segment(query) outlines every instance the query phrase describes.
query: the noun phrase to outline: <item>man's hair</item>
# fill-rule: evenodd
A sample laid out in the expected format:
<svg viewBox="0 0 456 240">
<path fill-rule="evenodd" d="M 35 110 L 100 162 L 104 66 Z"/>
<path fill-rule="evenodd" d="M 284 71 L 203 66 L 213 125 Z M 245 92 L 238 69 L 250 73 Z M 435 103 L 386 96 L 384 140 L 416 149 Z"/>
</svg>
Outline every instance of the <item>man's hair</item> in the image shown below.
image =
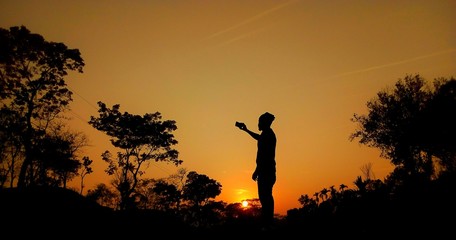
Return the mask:
<svg viewBox="0 0 456 240">
<path fill-rule="evenodd" d="M 275 118 L 276 117 L 272 114 L 268 112 L 266 112 L 260 116 L 260 120 L 264 120 L 266 122 L 270 125 L 271 125 Z"/>
</svg>

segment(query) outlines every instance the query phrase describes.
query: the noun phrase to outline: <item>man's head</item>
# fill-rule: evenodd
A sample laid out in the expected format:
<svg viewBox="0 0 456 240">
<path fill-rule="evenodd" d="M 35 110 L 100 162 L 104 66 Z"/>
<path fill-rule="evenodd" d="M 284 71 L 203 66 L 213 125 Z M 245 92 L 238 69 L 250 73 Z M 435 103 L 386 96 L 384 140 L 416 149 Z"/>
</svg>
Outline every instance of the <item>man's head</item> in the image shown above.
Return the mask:
<svg viewBox="0 0 456 240">
<path fill-rule="evenodd" d="M 268 112 L 266 112 L 260 116 L 258 124 L 259 130 L 263 130 L 270 127 L 275 118 L 276 117 L 272 114 Z"/>
</svg>

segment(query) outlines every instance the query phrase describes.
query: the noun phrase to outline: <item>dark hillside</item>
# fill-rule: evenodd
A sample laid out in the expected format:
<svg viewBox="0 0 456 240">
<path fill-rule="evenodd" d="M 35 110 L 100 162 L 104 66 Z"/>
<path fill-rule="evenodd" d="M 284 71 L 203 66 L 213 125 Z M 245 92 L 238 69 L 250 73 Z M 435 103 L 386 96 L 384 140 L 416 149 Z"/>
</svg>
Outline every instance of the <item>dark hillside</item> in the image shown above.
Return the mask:
<svg viewBox="0 0 456 240">
<path fill-rule="evenodd" d="M 107 217 L 113 214 L 112 210 L 103 207 L 94 202 L 88 200 L 79 194 L 71 190 L 60 188 L 39 188 L 29 188 L 21 190 L 16 188 L 12 188 L 0 189 L 0 210 L 2 213 L 1 221 L 7 232 L 16 233 L 22 236 L 37 235 L 46 235 L 56 231 L 61 231 L 65 229 L 78 228 L 85 226 L 90 228 L 104 222 Z"/>
<path fill-rule="evenodd" d="M 146 232 L 161 231 L 169 232 L 168 228 L 173 227 L 176 233 L 176 227 L 183 227 L 172 217 L 159 213 L 151 211 L 131 212 L 122 212 L 103 207 L 98 204 L 71 190 L 60 188 L 30 188 L 21 190 L 14 188 L 8 188 L 6 189 L 0 189 L 0 198 L 1 226 L 3 230 L 0 236 L 45 237 L 55 236 L 60 238 L 65 234 L 71 234 L 71 237 L 90 235 L 118 237 L 124 235 L 131 236 Z"/>
<path fill-rule="evenodd" d="M 153 237 L 163 236 L 171 239 L 188 238 L 207 239 L 277 237 L 285 239 L 316 237 L 321 236 L 331 238 L 335 237 L 339 238 L 348 237 L 352 239 L 379 238 L 395 238 L 418 237 L 430 239 L 439 239 L 444 236 L 454 236 L 455 197 L 447 194 L 455 190 L 438 191 L 432 194 L 421 195 L 388 202 L 369 201 L 355 202 L 340 209 L 337 215 L 322 215 L 318 217 L 299 216 L 295 220 L 292 214 L 278 221 L 274 229 L 264 233 L 258 229 L 252 219 L 238 219 L 208 228 L 195 229 L 184 223 L 176 216 L 151 210 L 131 211 L 115 211 L 100 205 L 71 190 L 59 188 L 32 188 L 21 190 L 14 188 L 9 189 L 0 189 L 0 237 L 14 236 L 20 239 L 25 237 L 55 239 L 83 237 L 88 238 L 96 237 L 117 239 L 121 237 Z"/>
</svg>

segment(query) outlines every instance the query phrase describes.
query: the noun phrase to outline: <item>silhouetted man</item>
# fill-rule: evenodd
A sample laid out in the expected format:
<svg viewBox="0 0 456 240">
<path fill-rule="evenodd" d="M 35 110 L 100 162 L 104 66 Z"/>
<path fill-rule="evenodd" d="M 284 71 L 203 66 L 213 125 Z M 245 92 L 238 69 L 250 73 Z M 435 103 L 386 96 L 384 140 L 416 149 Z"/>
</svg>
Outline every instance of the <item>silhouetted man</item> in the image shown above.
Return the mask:
<svg viewBox="0 0 456 240">
<path fill-rule="evenodd" d="M 276 163 L 275 159 L 276 141 L 276 136 L 274 132 L 271 128 L 271 125 L 275 118 L 271 113 L 267 112 L 259 116 L 258 127 L 262 134 L 260 134 L 250 131 L 244 123 L 236 122 L 237 127 L 246 132 L 256 140 L 257 140 L 257 144 L 256 167 L 252 175 L 252 180 L 257 181 L 258 193 L 259 199 L 262 207 L 261 211 L 263 228 L 268 228 L 272 226 L 274 218 L 274 208 L 273 187 L 276 181 Z"/>
</svg>

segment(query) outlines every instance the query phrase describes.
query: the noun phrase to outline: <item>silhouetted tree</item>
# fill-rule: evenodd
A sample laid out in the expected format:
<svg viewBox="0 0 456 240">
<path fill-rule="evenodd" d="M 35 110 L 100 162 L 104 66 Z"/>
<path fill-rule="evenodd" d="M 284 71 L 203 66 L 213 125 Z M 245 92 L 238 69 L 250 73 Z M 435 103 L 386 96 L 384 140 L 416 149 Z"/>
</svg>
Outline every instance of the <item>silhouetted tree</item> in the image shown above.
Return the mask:
<svg viewBox="0 0 456 240">
<path fill-rule="evenodd" d="M 151 209 L 163 211 L 173 213 L 178 213 L 180 209 L 180 205 L 182 200 L 182 192 L 183 186 L 185 182 L 185 178 L 187 174 L 187 170 L 183 168 L 178 169 L 176 174 L 172 174 L 165 178 L 159 179 L 142 179 L 138 183 L 135 193 L 138 203 L 138 207 L 142 209 Z"/>
<path fill-rule="evenodd" d="M 180 201 L 182 193 L 178 190 L 177 186 L 162 180 L 158 180 L 155 184 L 152 190 L 157 196 L 157 204 L 162 210 L 169 211 L 170 209 L 174 209 L 178 210 L 178 208 Z"/>
<path fill-rule="evenodd" d="M 18 178 L 17 186 L 21 188 L 33 183 L 29 181 L 35 180 L 34 164 L 34 145 L 45 135 L 47 126 L 54 120 L 67 108 L 72 100 L 72 92 L 68 89 L 64 77 L 71 71 L 83 72 L 84 63 L 78 49 L 69 49 L 65 44 L 46 41 L 41 35 L 32 33 L 24 26 L 15 26 L 8 29 L 0 28 L 0 98 L 2 102 L 1 108 L 14 112 L 17 123 L 17 135 L 21 136 L 21 143 L 24 148 L 24 156 Z"/>
<path fill-rule="evenodd" d="M 348 187 L 348 186 L 344 184 L 340 184 L 339 187 L 339 191 L 342 192 Z"/>
<path fill-rule="evenodd" d="M 317 203 L 317 205 L 320 201 L 320 197 L 319 199 L 320 193 L 321 192 L 315 192 L 313 195 L 313 196 L 315 199 Z"/>
<path fill-rule="evenodd" d="M 310 198 L 308 194 L 303 194 L 305 195 L 301 195 L 298 200 L 298 202 L 303 206 L 301 207 L 305 207 L 311 204 L 312 202 L 312 198 Z"/>
<path fill-rule="evenodd" d="M 372 167 L 372 163 L 368 163 L 364 165 L 360 168 L 363 174 L 365 179 L 375 179 L 375 174 L 373 172 Z"/>
<path fill-rule="evenodd" d="M 261 204 L 258 198 L 251 198 L 253 199 L 248 199 L 242 200 L 247 202 L 247 206 L 243 206 L 242 203 L 232 203 L 227 205 L 226 208 L 226 216 L 229 218 L 234 218 L 247 220 L 252 221 L 252 220 L 257 221 L 261 220 L 260 219 L 261 213 Z"/>
<path fill-rule="evenodd" d="M 115 175 L 113 183 L 120 194 L 120 209 L 125 209 L 134 208 L 134 200 L 133 196 L 140 177 L 144 172 L 143 163 L 146 167 L 151 160 L 158 162 L 162 161 L 167 162 L 171 162 L 177 166 L 183 162 L 178 159 L 178 151 L 173 148 L 178 142 L 171 133 L 177 129 L 175 121 L 171 120 L 161 121 L 162 116 L 159 112 L 153 113 L 148 113 L 141 116 L 119 111 L 121 105 L 117 104 L 110 108 L 103 102 L 98 102 L 99 108 L 99 117 L 92 116 L 89 122 L 94 128 L 107 134 L 111 139 L 112 145 L 120 150 L 114 159 L 109 151 L 105 151 L 102 155 L 103 160 L 107 162 L 109 165 L 106 171 L 109 175 Z"/>
<path fill-rule="evenodd" d="M 18 134 L 23 131 L 21 124 L 16 121 L 18 116 L 16 112 L 6 108 L 2 108 L 0 111 L 0 142 L 3 144 L 0 144 L 0 186 L 2 187 L 8 184 L 11 189 L 14 185 L 14 182 L 16 178 L 20 168 L 20 164 L 24 156 L 23 145 L 22 146 L 21 135 L 22 134 Z"/>
<path fill-rule="evenodd" d="M 185 184 L 186 177 L 188 173 L 187 169 L 183 168 L 179 168 L 175 174 L 171 174 L 167 179 L 167 182 L 175 186 L 179 193 L 180 193 L 178 197 L 179 197 L 176 208 L 178 210 L 180 210 L 180 206 L 182 202 L 183 199 L 182 198 L 183 189 Z"/>
<path fill-rule="evenodd" d="M 448 80 L 444 78 L 439 78 L 435 80 L 434 85 L 435 91 L 427 103 L 419 117 L 418 126 L 420 134 L 419 134 L 414 138 L 415 144 L 419 144 L 430 156 L 436 156 L 439 167 L 441 167 L 438 172 L 447 172 L 452 174 L 456 174 L 456 99 L 456 79 L 452 78 Z"/>
<path fill-rule="evenodd" d="M 444 160 L 446 166 L 451 166 L 454 162 L 454 137 L 447 135 L 456 133 L 454 121 L 456 113 L 454 90 L 454 79 L 449 80 L 443 78 L 434 80 L 434 90 L 430 87 L 420 75 L 408 75 L 403 79 L 398 79 L 394 89 L 380 91 L 374 99 L 368 101 L 367 106 L 369 110 L 367 115 L 354 114 L 352 121 L 358 124 L 358 128 L 350 135 L 350 140 L 358 139 L 361 144 L 380 149 L 382 157 L 388 158 L 395 167 L 396 174 L 402 174 L 402 179 L 408 178 L 417 180 L 418 178 L 428 182 L 434 175 L 433 156 Z"/>
<path fill-rule="evenodd" d="M 361 195 L 365 194 L 365 193 L 367 190 L 367 180 L 363 180 L 361 176 L 357 176 L 356 181 L 355 179 L 354 183 L 357 189 L 358 194 Z"/>
<path fill-rule="evenodd" d="M 94 162 L 88 156 L 84 156 L 82 160 L 82 169 L 79 175 L 81 176 L 80 188 L 80 192 L 81 196 L 83 194 L 83 190 L 85 186 L 84 185 L 84 179 L 86 176 L 87 175 L 92 173 L 93 171 L 91 164 Z"/>
<path fill-rule="evenodd" d="M 187 201 L 189 205 L 188 207 L 189 213 L 187 216 L 187 221 L 191 222 L 191 224 L 198 227 L 202 225 L 206 227 L 206 222 L 208 218 L 212 218 L 212 212 L 207 208 L 212 205 L 217 204 L 210 200 L 213 199 L 221 193 L 222 187 L 220 183 L 213 179 L 211 179 L 206 175 L 198 173 L 194 171 L 190 171 L 187 175 L 182 195 L 183 199 Z"/>
<path fill-rule="evenodd" d="M 314 194 L 312 199 L 307 195 L 302 195 L 298 200 L 303 208 L 288 210 L 287 215 L 290 224 L 295 225 L 298 230 L 303 227 L 324 233 L 330 228 L 334 232 L 350 230 L 349 234 L 370 233 L 376 232 L 380 229 L 390 230 L 379 234 L 388 237 L 393 231 L 412 236 L 414 230 L 401 227 L 406 222 L 416 227 L 419 233 L 446 233 L 449 226 L 446 219 L 455 213 L 454 201 L 456 177 L 454 175 L 455 164 L 456 108 L 456 82 L 453 78 L 449 79 L 441 78 L 434 80 L 433 87 L 427 85 L 419 75 L 405 77 L 397 82 L 394 89 L 389 89 L 379 92 L 375 98 L 367 103 L 369 110 L 367 115 L 355 115 L 351 120 L 359 125 L 355 132 L 350 136 L 350 140 L 358 139 L 361 144 L 381 149 L 381 157 L 389 159 L 396 168 L 383 180 L 375 179 L 371 163 L 360 168 L 365 177 L 357 176 L 354 182 L 355 189 L 346 189 L 347 185 L 341 184 L 338 192 L 333 186 L 329 187 L 330 197 L 326 198 L 326 187 Z M 388 229 L 392 225 L 394 230 Z"/>
<path fill-rule="evenodd" d="M 328 197 L 328 195 L 327 195 L 329 191 L 327 188 L 323 188 L 319 193 L 319 195 L 322 201 L 325 201 Z"/>
<path fill-rule="evenodd" d="M 70 148 L 71 143 L 61 138 L 49 136 L 48 135 L 38 142 L 40 143 L 34 146 L 34 160 L 38 162 L 34 164 L 37 168 L 37 174 L 34 175 L 34 179 L 31 179 L 36 185 L 57 187 L 60 186 L 65 186 L 66 181 L 77 175 L 80 165 L 79 161 L 73 158 Z"/>
<path fill-rule="evenodd" d="M 88 145 L 88 140 L 85 134 L 81 132 L 75 132 L 65 127 L 65 126 L 61 121 L 51 125 L 50 131 L 46 134 L 47 138 L 52 139 L 52 141 L 57 141 L 59 147 L 60 155 L 56 155 L 52 161 L 51 169 L 44 169 L 49 172 L 58 180 L 58 186 L 67 187 L 67 183 L 75 177 L 79 175 L 79 169 L 83 168 L 85 170 L 92 170 L 89 166 L 92 162 L 87 158 L 79 159 L 78 157 L 82 149 Z M 50 151 L 57 151 L 55 149 Z M 48 147 L 52 148 L 52 145 Z"/>
<path fill-rule="evenodd" d="M 182 191 L 185 183 L 186 177 L 188 173 L 187 169 L 183 168 L 179 168 L 175 174 L 171 174 L 166 180 L 170 183 L 174 185 L 180 191 Z"/>
<path fill-rule="evenodd" d="M 236 219 L 240 218 L 243 214 L 243 210 L 245 209 L 242 205 L 241 203 L 237 202 L 235 203 L 229 203 L 225 208 L 225 210 L 226 218 L 230 220 L 232 219 Z"/>
<path fill-rule="evenodd" d="M 207 175 L 199 174 L 194 171 L 192 171 L 187 174 L 187 179 L 183 189 L 183 198 L 189 201 L 192 206 L 200 206 L 205 204 L 209 199 L 214 198 L 220 194 L 222 187 L 220 183 L 213 179 L 210 179 Z"/>
<path fill-rule="evenodd" d="M 260 217 L 261 211 L 261 203 L 259 199 L 260 198 L 254 198 L 250 199 L 246 199 L 245 201 L 247 201 L 247 208 L 251 213 L 251 215 Z"/>
<path fill-rule="evenodd" d="M 99 205 L 107 207 L 114 209 L 117 209 L 119 200 L 118 194 L 117 194 L 109 188 L 106 184 L 102 183 L 96 185 L 95 189 L 89 189 L 86 195 L 86 198 L 93 201 L 97 202 Z"/>
</svg>

